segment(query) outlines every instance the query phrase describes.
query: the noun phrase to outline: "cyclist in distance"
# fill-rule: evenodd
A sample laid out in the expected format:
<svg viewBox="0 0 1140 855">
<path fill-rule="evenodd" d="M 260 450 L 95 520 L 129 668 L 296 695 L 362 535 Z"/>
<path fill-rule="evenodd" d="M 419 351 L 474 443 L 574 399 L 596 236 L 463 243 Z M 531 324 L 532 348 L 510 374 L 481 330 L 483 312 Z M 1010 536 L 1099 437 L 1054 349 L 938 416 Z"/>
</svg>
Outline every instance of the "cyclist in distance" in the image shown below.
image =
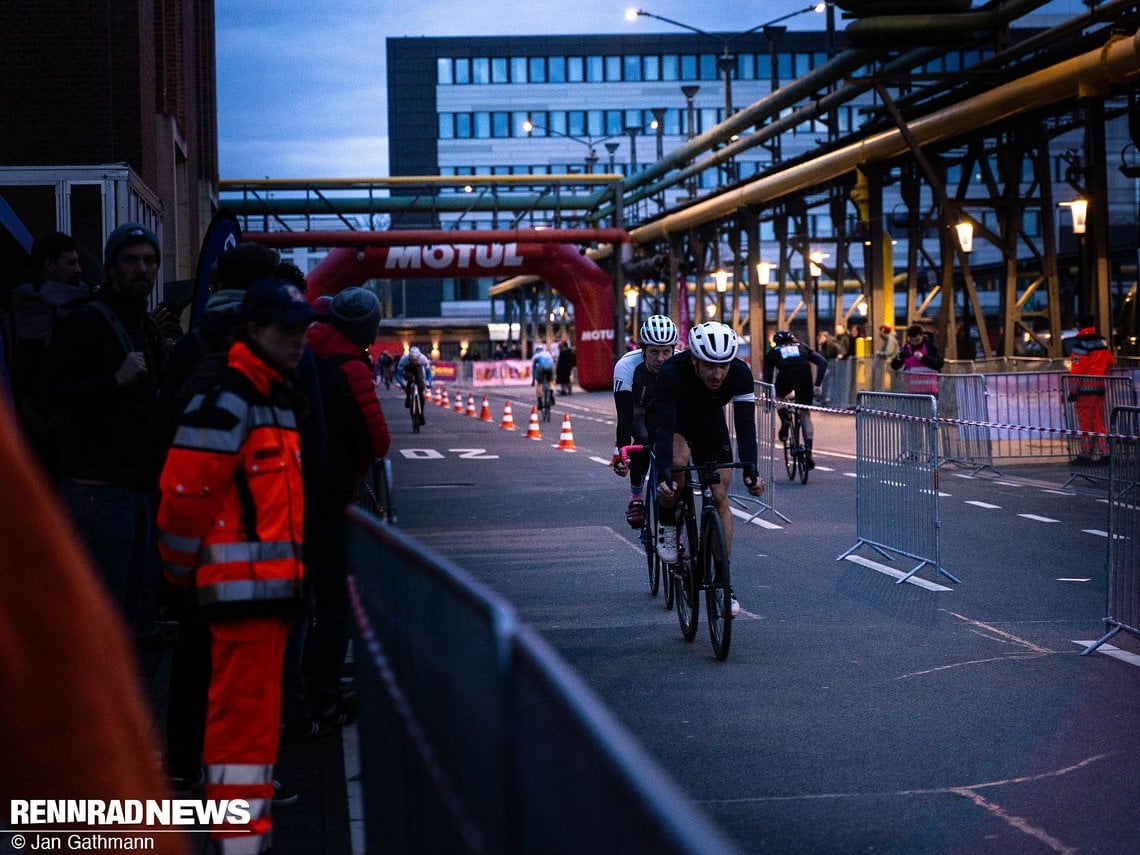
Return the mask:
<svg viewBox="0 0 1140 855">
<path fill-rule="evenodd" d="M 655 415 L 656 377 L 661 365 L 674 354 L 678 338 L 678 329 L 670 317 L 663 315 L 652 315 L 643 322 L 639 334 L 640 349 L 624 355 L 614 368 L 614 401 L 618 420 L 615 452 L 612 465 L 615 472 L 621 477 L 630 476 L 630 498 L 626 513 L 627 522 L 633 528 L 640 528 L 644 522 L 643 481 L 649 467 L 649 452 L 645 451 L 631 456 L 628 465 L 620 460 L 620 447 L 634 443 L 648 445 L 651 441 Z"/>
<path fill-rule="evenodd" d="M 775 373 L 775 392 L 778 399 L 785 400 L 793 390 L 796 404 L 812 405 L 815 395 L 821 395 L 821 387 L 827 371 L 827 362 L 823 356 L 799 342 L 789 330 L 779 330 L 773 336 L 773 347 L 765 354 L 763 362 L 763 381 L 771 384 Z M 814 434 L 810 411 L 802 408 L 800 415 L 803 432 L 806 469 L 814 468 L 812 449 Z M 789 415 L 785 405 L 776 410 L 780 420 L 779 438 L 782 443 L 787 437 L 789 429 Z M 817 365 L 818 372 L 813 379 L 812 364 Z"/>
<path fill-rule="evenodd" d="M 737 357 L 738 338 L 730 326 L 708 321 L 691 328 L 688 338 L 689 350 L 675 355 L 664 362 L 657 374 L 654 449 L 658 470 L 657 492 L 659 512 L 658 554 L 665 563 L 676 563 L 678 556 L 676 527 L 670 523 L 682 490 L 687 488 L 685 471 L 673 472 L 668 466 L 679 467 L 710 462 L 733 463 L 731 444 L 723 407 L 731 401 L 740 462 L 744 463 L 743 479 L 750 496 L 761 496 L 766 485 L 758 473 L 754 380 L 750 367 Z M 725 532 L 726 550 L 731 555 L 733 520 L 727 495 L 732 469 L 720 469 L 720 482 L 711 486 L 714 503 Z M 739 613 L 740 605 L 732 595 L 732 617 Z"/>
<path fill-rule="evenodd" d="M 550 389 L 554 379 L 555 359 L 543 343 L 535 343 L 534 348 L 534 355 L 532 361 L 532 371 L 533 383 L 536 394 L 536 406 L 541 409 L 544 402 L 544 389 Z"/>
<path fill-rule="evenodd" d="M 422 414 L 424 410 L 423 403 L 424 390 L 432 386 L 431 362 L 416 346 L 412 346 L 407 354 L 402 356 L 396 366 L 396 379 L 398 384 L 405 392 L 405 408 L 411 409 L 411 396 L 414 389 L 421 398 L 421 424 L 426 423 Z"/>
</svg>

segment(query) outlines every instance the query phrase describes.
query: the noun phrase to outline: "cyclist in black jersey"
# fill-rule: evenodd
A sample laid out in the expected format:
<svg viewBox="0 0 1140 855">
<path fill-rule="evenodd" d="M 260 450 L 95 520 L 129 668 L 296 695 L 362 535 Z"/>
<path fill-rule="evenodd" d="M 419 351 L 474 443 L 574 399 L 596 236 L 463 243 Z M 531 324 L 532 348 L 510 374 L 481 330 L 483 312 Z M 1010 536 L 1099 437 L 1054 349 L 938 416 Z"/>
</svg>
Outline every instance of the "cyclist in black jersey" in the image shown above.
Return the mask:
<svg viewBox="0 0 1140 855">
<path fill-rule="evenodd" d="M 654 451 L 658 467 L 659 520 L 670 521 L 682 489 L 686 488 L 686 472 L 673 472 L 669 466 L 678 467 L 709 462 L 732 463 L 733 454 L 723 407 L 731 401 L 740 462 L 746 464 L 742 475 L 749 494 L 759 497 L 767 486 L 758 474 L 754 379 L 748 364 L 736 358 L 738 338 L 730 326 L 710 321 L 694 327 L 689 334 L 689 351 L 676 354 L 664 363 L 657 375 Z M 726 535 L 726 547 L 731 553 L 733 518 L 727 496 L 732 470 L 721 469 L 719 483 L 712 486 L 713 499 Z M 659 526 L 658 553 L 665 564 L 677 561 L 676 528 L 668 524 Z M 740 610 L 733 596 L 733 616 Z"/>
<path fill-rule="evenodd" d="M 763 382 L 772 383 L 775 374 L 775 392 L 778 399 L 786 399 L 793 390 L 796 404 L 812 405 L 815 395 L 821 394 L 822 383 L 827 372 L 827 363 L 824 357 L 798 341 L 790 331 L 780 330 L 773 336 L 773 347 L 765 354 L 763 364 Z M 806 465 L 809 470 L 815 467 L 812 451 L 814 433 L 810 410 L 804 409 L 799 412 L 803 431 Z M 785 404 L 776 411 L 781 423 L 779 438 L 781 442 L 786 439 L 789 427 L 789 416 Z M 816 365 L 817 371 L 813 378 L 812 365 Z"/>
<path fill-rule="evenodd" d="M 644 522 L 643 481 L 649 468 L 649 451 L 630 455 L 628 465 L 622 461 L 618 452 L 620 447 L 634 443 L 648 445 L 651 441 L 654 422 L 656 375 L 660 367 L 674 352 L 678 337 L 677 327 L 667 315 L 653 315 L 646 319 L 640 329 L 639 340 L 642 347 L 619 360 L 614 373 L 614 398 L 618 419 L 616 445 L 612 463 L 615 473 L 622 477 L 629 473 L 631 481 L 630 498 L 626 513 L 627 522 L 634 529 L 640 528 Z"/>
</svg>

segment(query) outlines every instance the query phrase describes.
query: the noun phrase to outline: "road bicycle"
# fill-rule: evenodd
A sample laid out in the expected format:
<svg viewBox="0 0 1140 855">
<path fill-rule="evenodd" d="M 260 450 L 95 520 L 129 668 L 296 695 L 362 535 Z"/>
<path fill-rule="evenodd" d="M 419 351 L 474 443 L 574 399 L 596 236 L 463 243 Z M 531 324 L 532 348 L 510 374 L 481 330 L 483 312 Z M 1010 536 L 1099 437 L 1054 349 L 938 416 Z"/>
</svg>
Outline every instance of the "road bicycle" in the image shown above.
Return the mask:
<svg viewBox="0 0 1140 855">
<path fill-rule="evenodd" d="M 806 484 L 809 476 L 809 468 L 807 464 L 807 456 L 803 433 L 803 426 L 799 410 L 795 407 L 787 407 L 788 414 L 787 433 L 783 443 L 784 459 L 789 481 L 795 480 L 798 472 L 801 483 Z M 788 400 L 794 400 L 794 394 Z"/>
<path fill-rule="evenodd" d="M 414 434 L 420 432 L 420 427 L 426 423 L 424 416 L 424 385 L 418 380 L 409 380 L 410 404 L 410 410 Z"/>
<path fill-rule="evenodd" d="M 656 484 L 656 464 L 650 446 L 635 444 L 622 447 L 619 452 L 622 462 L 628 465 L 630 454 L 645 452 L 649 453 L 649 467 L 646 478 L 645 495 L 644 521 L 639 535 L 645 550 L 650 593 L 655 596 L 664 588 L 664 609 L 671 610 L 674 605 L 674 588 L 671 574 L 664 572 L 662 563 L 656 549 L 657 511 L 655 498 Z"/>
<path fill-rule="evenodd" d="M 730 649 L 732 620 L 731 609 L 732 596 L 727 538 L 713 500 L 711 487 L 720 481 L 720 469 L 742 469 L 745 463 L 709 463 L 676 468 L 673 472 L 688 471 L 695 475 L 701 494 L 701 509 L 698 526 L 692 485 L 687 483 L 674 510 L 677 529 L 678 561 L 667 567 L 673 578 L 675 607 L 683 639 L 691 642 L 695 637 L 699 620 L 699 596 L 704 591 L 711 644 L 716 658 L 721 661 L 726 660 Z"/>
<path fill-rule="evenodd" d="M 548 422 L 551 420 L 551 412 L 554 405 L 554 395 L 549 378 L 545 378 L 540 381 L 543 389 L 543 394 L 539 404 L 539 411 L 543 421 Z"/>
</svg>

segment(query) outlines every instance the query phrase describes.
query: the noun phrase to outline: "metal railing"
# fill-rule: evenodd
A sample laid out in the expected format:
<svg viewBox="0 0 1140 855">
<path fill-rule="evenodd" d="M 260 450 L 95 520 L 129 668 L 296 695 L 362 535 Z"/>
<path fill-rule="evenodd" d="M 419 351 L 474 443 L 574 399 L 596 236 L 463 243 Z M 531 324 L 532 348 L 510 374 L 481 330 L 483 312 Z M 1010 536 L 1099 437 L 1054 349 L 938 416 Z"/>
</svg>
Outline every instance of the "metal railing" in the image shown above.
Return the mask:
<svg viewBox="0 0 1140 855">
<path fill-rule="evenodd" d="M 1107 481 L 1109 477 L 1108 466 L 1109 442 L 1105 436 L 1112 412 L 1119 407 L 1130 407 L 1136 404 L 1132 381 L 1128 376 L 1114 374 L 1109 376 L 1067 375 L 1063 377 L 1061 386 L 1066 426 L 1071 432 L 1067 437 L 1067 451 L 1070 462 L 1070 477 L 1066 485 L 1079 477 L 1091 481 Z M 1090 386 L 1095 388 L 1095 393 L 1089 392 Z"/>
<path fill-rule="evenodd" d="M 903 583 L 926 565 L 955 582 L 960 581 L 940 566 L 940 519 L 938 477 L 939 451 L 936 401 L 933 396 L 861 392 L 856 400 L 856 544 L 837 558 L 841 561 L 866 544 L 890 561 L 892 552 L 917 560 L 918 564 L 897 580 Z"/>
<path fill-rule="evenodd" d="M 350 517 L 350 592 L 358 635 L 357 675 L 361 712 L 360 736 L 366 844 L 368 852 L 607 852 L 718 853 L 735 851 L 719 830 L 700 814 L 576 675 L 538 635 L 522 624 L 507 604 L 451 562 L 393 528 L 352 507 Z"/>
<path fill-rule="evenodd" d="M 375 461 L 359 482 L 357 493 L 357 504 L 382 521 L 394 524 L 397 520 L 394 500 L 391 464 L 389 458 L 380 458 Z"/>
<path fill-rule="evenodd" d="M 785 522 L 791 521 L 776 508 L 777 492 L 777 481 L 775 465 L 777 456 L 775 391 L 773 384 L 753 381 L 756 397 L 755 414 L 758 456 L 757 464 L 759 475 L 765 480 L 766 488 L 761 497 L 753 497 L 746 490 L 741 479 L 733 478 L 730 483 L 728 493 L 730 500 L 745 508 L 755 508 L 746 522 L 751 522 L 769 511 Z M 733 448 L 737 448 L 734 419 L 729 407 L 727 418 Z"/>
<path fill-rule="evenodd" d="M 1083 651 L 1082 655 L 1092 652 L 1122 630 L 1140 638 L 1140 407 L 1121 407 L 1112 411 L 1110 423 L 1109 519 L 1107 545 L 1107 615 L 1103 621 L 1110 631 Z"/>
</svg>

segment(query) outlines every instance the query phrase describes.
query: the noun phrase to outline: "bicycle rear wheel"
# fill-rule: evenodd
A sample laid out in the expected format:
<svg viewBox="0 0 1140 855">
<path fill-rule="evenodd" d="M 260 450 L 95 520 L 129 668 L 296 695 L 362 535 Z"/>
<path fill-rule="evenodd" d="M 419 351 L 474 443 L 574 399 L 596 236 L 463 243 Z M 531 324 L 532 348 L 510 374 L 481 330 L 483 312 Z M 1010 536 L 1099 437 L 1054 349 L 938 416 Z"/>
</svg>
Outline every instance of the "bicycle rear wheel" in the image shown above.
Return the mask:
<svg viewBox="0 0 1140 855">
<path fill-rule="evenodd" d="M 789 481 L 795 480 L 797 464 L 795 438 L 793 429 L 789 429 L 788 438 L 783 442 L 784 460 Z M 792 428 L 796 427 L 793 422 Z"/>
<path fill-rule="evenodd" d="M 809 469 L 807 465 L 806 452 L 802 426 L 797 420 L 795 441 L 796 443 L 796 457 L 799 470 L 800 480 L 802 484 L 807 484 L 809 475 Z"/>
<path fill-rule="evenodd" d="M 422 416 L 423 398 L 418 387 L 413 387 L 412 394 L 410 411 L 413 424 L 413 433 L 419 433 L 422 422 Z"/>
<path fill-rule="evenodd" d="M 682 522 L 678 525 L 678 564 L 676 565 L 678 574 L 675 578 L 674 598 L 678 620 L 684 640 L 691 642 L 695 637 L 699 620 L 698 586 L 699 582 L 697 578 L 699 568 L 696 563 L 696 552 L 698 548 L 696 524 L 694 516 L 691 489 L 687 484 L 683 489 L 687 492 L 681 503 Z"/>
<path fill-rule="evenodd" d="M 726 539 L 722 522 L 716 513 L 703 515 L 701 541 L 700 563 L 705 589 L 706 606 L 711 644 L 717 659 L 723 661 L 727 658 L 731 639 L 731 596 L 730 575 Z"/>
</svg>

